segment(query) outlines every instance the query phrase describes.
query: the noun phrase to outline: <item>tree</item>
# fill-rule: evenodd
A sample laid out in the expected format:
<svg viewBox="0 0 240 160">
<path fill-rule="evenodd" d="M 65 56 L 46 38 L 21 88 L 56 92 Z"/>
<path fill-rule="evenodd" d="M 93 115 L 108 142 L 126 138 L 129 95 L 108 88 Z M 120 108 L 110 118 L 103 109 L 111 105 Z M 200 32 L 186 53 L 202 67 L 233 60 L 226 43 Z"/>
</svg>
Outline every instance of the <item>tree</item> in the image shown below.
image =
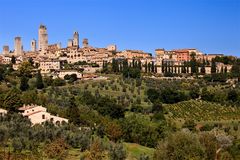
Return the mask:
<svg viewBox="0 0 240 160">
<path fill-rule="evenodd" d="M 126 150 L 125 149 L 123 145 L 124 144 L 110 144 L 109 153 L 110 160 L 125 160 L 127 156 Z"/>
<path fill-rule="evenodd" d="M 90 160 L 104 160 L 105 156 L 104 154 L 104 150 L 101 140 L 99 138 L 95 138 L 97 139 L 94 139 L 91 145 L 88 153 L 86 158 Z"/>
<path fill-rule="evenodd" d="M 240 61 L 239 63 L 235 63 L 232 67 L 231 71 L 231 75 L 234 77 L 240 77 Z"/>
<path fill-rule="evenodd" d="M 52 86 L 64 86 L 65 85 L 65 81 L 63 79 L 57 78 L 55 79 L 54 79 L 52 84 L 54 85 Z"/>
<path fill-rule="evenodd" d="M 28 81 L 29 80 L 26 76 L 22 76 L 20 80 L 20 89 L 21 91 L 25 91 L 29 88 Z"/>
<path fill-rule="evenodd" d="M 148 71 L 148 69 L 147 60 L 144 65 L 145 69 L 145 73 L 149 72 Z"/>
<path fill-rule="evenodd" d="M 196 60 L 195 56 L 196 58 L 196 54 L 197 53 L 193 52 L 190 54 L 191 58 L 190 62 L 191 68 L 191 73 L 197 73 L 198 71 L 198 69 Z"/>
<path fill-rule="evenodd" d="M 66 158 L 66 157 L 68 153 L 67 154 L 67 149 L 69 148 L 67 144 L 65 143 L 64 139 L 60 138 L 57 139 L 52 142 L 48 144 L 44 147 L 44 152 L 48 158 L 55 159 L 62 159 Z"/>
<path fill-rule="evenodd" d="M 186 67 L 186 63 L 185 61 L 182 67 L 182 73 L 187 73 L 186 69 L 187 65 Z"/>
<path fill-rule="evenodd" d="M 66 114 L 69 119 L 69 123 L 70 122 L 76 125 L 80 125 L 81 121 L 80 120 L 80 113 L 79 109 L 76 105 L 74 101 L 75 101 L 74 98 L 75 97 L 71 97 L 69 101 L 70 103 L 66 111 Z"/>
<path fill-rule="evenodd" d="M 34 62 L 31 56 L 28 60 L 28 61 L 33 67 L 34 64 Z"/>
<path fill-rule="evenodd" d="M 216 73 L 216 61 L 215 63 L 214 58 L 211 63 L 211 73 L 213 73 L 211 74 Z"/>
<path fill-rule="evenodd" d="M 20 64 L 18 71 L 19 69 L 20 75 L 20 76 L 24 76 L 30 78 L 32 77 L 31 73 L 33 68 L 31 64 L 32 63 L 27 62 L 29 61 L 25 61 L 21 63 L 21 66 Z"/>
<path fill-rule="evenodd" d="M 44 87 L 42 76 L 39 70 L 38 71 L 36 77 L 36 85 L 37 89 L 43 89 Z"/>
<path fill-rule="evenodd" d="M 109 139 L 115 142 L 120 139 L 122 135 L 122 131 L 121 126 L 116 122 L 118 121 L 112 121 L 108 120 L 104 122 L 104 131 L 107 136 L 108 138 L 109 136 Z"/>
<path fill-rule="evenodd" d="M 154 66 L 154 62 L 152 60 L 151 67 L 151 72 L 154 73 L 154 68 L 155 70 Z"/>
<path fill-rule="evenodd" d="M 13 54 L 11 58 L 11 63 L 14 64 L 16 64 L 16 58 Z"/>
<path fill-rule="evenodd" d="M 205 68 L 205 64 L 202 64 L 201 69 L 201 74 L 205 74 L 206 72 Z"/>
<path fill-rule="evenodd" d="M 160 142 L 159 143 L 154 153 L 154 160 L 163 160 L 182 159 L 204 159 L 205 155 L 204 154 L 204 147 L 200 144 L 198 136 L 195 134 L 190 133 L 192 132 L 186 132 L 180 131 L 182 132 L 177 132 L 175 133 L 170 135 L 162 141 Z"/>
<path fill-rule="evenodd" d="M 238 99 L 238 95 L 239 95 L 236 90 L 233 89 L 229 91 L 228 93 L 228 97 L 227 97 L 229 101 L 230 99 L 232 102 L 236 102 Z"/>
<path fill-rule="evenodd" d="M 16 152 L 20 152 L 24 149 L 24 145 L 22 139 L 21 139 L 17 137 L 13 139 L 12 143 L 13 151 Z"/>
<path fill-rule="evenodd" d="M 22 105 L 21 98 L 20 99 L 21 92 L 22 91 L 20 91 L 16 88 L 14 88 L 12 89 L 5 94 L 7 95 L 5 95 L 3 100 L 3 104 L 2 104 L 4 108 L 5 108 L 10 112 L 16 112 L 19 106 L 20 107 Z"/>
</svg>

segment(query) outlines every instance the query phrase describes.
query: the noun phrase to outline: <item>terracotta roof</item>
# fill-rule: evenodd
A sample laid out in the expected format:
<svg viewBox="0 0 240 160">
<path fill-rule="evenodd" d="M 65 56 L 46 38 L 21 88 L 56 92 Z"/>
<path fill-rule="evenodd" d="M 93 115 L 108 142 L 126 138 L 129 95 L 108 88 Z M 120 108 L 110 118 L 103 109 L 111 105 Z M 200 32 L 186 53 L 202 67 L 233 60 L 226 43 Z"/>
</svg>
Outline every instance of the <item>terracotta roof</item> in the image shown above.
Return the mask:
<svg viewBox="0 0 240 160">
<path fill-rule="evenodd" d="M 37 107 L 35 106 L 24 106 L 22 107 L 21 107 L 17 110 L 23 111 Z"/>
<path fill-rule="evenodd" d="M 25 115 L 25 116 L 29 116 L 33 115 L 37 113 L 44 112 L 40 110 L 38 111 L 36 111 Z"/>
</svg>

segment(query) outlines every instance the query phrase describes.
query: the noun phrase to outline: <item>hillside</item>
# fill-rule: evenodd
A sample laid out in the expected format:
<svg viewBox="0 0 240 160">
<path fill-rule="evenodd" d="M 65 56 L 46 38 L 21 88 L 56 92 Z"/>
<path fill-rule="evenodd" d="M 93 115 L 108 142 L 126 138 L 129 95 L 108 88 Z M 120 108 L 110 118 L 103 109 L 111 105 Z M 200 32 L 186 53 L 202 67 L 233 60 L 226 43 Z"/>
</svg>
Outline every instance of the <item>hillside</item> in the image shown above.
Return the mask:
<svg viewBox="0 0 240 160">
<path fill-rule="evenodd" d="M 181 102 L 174 104 L 170 104 L 164 105 L 164 107 L 168 113 L 168 116 L 172 119 L 176 119 L 174 120 L 181 119 L 185 120 L 187 119 L 191 119 L 197 121 L 213 121 L 232 120 L 240 120 L 240 108 L 237 107 L 223 106 L 219 104 L 204 101 L 190 100 L 188 101 Z"/>
</svg>

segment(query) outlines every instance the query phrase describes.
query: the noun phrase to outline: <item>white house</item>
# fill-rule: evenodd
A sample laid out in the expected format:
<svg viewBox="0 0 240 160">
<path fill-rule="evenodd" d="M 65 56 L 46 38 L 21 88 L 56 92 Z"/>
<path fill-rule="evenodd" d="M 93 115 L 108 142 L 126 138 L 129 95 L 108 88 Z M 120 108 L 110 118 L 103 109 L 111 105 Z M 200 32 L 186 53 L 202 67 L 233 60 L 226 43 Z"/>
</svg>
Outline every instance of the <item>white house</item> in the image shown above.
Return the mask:
<svg viewBox="0 0 240 160">
<path fill-rule="evenodd" d="M 64 122 L 68 123 L 68 119 L 63 118 L 56 116 L 54 116 L 47 112 L 47 109 L 41 106 L 35 105 L 24 105 L 24 106 L 19 108 L 20 113 L 25 117 L 29 118 L 31 122 L 33 125 L 37 124 L 41 124 L 47 121 L 50 121 L 54 123 L 55 124 L 62 124 L 60 123 Z"/>
</svg>

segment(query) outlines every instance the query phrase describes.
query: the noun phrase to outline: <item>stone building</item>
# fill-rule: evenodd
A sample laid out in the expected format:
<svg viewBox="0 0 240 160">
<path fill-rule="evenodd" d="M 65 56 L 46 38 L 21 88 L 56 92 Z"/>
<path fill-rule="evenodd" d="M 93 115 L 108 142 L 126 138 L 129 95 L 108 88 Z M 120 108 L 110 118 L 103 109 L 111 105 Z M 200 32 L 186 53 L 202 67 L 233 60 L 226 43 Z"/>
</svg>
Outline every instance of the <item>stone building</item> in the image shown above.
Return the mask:
<svg viewBox="0 0 240 160">
<path fill-rule="evenodd" d="M 60 62 L 59 60 L 41 60 L 39 63 L 39 68 L 41 71 L 41 73 L 45 74 L 49 73 L 53 71 L 59 70 L 61 69 Z"/>
<path fill-rule="evenodd" d="M 32 52 L 36 52 L 37 51 L 37 47 L 36 44 L 37 46 L 36 42 L 37 43 L 35 39 L 34 38 L 31 42 L 31 50 Z"/>
<path fill-rule="evenodd" d="M 17 56 L 21 56 L 23 52 L 22 41 L 21 42 L 21 37 L 15 37 L 14 50 L 14 55 Z"/>
<path fill-rule="evenodd" d="M 79 36 L 78 32 L 74 32 L 73 39 L 73 46 L 78 48 L 79 46 Z"/>
<path fill-rule="evenodd" d="M 3 46 L 3 53 L 2 51 L 3 55 L 8 56 L 10 52 L 9 50 L 9 46 Z"/>
<path fill-rule="evenodd" d="M 83 39 L 82 45 L 83 43 L 83 48 L 84 48 L 88 47 L 89 43 L 87 38 Z"/>
<path fill-rule="evenodd" d="M 46 26 L 42 25 L 40 25 L 38 33 L 38 39 L 39 37 L 38 43 L 38 47 L 39 51 L 42 51 L 43 52 L 47 49 L 48 45 L 48 35 Z"/>
</svg>

